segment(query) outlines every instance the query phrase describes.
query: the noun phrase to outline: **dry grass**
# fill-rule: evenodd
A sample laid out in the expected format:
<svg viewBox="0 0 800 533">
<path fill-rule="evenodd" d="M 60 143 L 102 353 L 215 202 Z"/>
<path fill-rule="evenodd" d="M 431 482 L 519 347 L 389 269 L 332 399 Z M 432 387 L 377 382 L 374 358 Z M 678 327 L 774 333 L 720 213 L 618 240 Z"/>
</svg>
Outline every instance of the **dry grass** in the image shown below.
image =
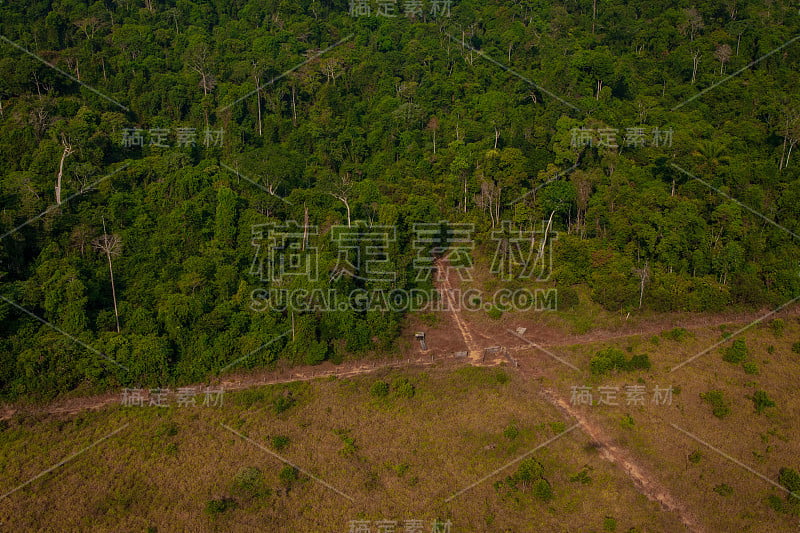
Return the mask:
<svg viewBox="0 0 800 533">
<path fill-rule="evenodd" d="M 323 380 L 289 386 L 274 386 L 227 395 L 224 408 L 112 409 L 69 420 L 14 421 L 0 436 L 4 492 L 124 424 L 131 423 L 126 429 L 0 502 L 0 524 L 4 530 L 90 530 L 141 531 L 153 526 L 159 531 L 347 531 L 350 519 L 425 520 L 452 519 L 454 531 L 601 531 L 605 516 L 616 517 L 619 531 L 679 531 L 677 519 L 640 495 L 622 473 L 599 457 L 584 435 L 576 430 L 536 452 L 556 497 L 545 504 L 528 492 L 497 491 L 492 484 L 515 471 L 509 467 L 447 503 L 450 496 L 562 431 L 571 423 L 538 396 L 538 384 L 499 369 L 464 368 L 457 371 L 395 372 L 349 380 Z M 290 444 L 280 455 L 349 496 L 353 502 L 301 473 L 287 492 L 280 477 L 281 461 L 222 427 L 224 423 L 269 449 L 273 435 L 289 436 Z M 236 494 L 232 486 L 236 473 L 246 467 L 259 467 L 271 494 L 250 499 Z M 391 382 L 403 376 L 416 386 L 413 398 L 373 398 L 369 389 L 378 378 Z M 239 508 L 211 517 L 204 511 L 209 499 L 236 498 Z M 288 410 L 276 415 L 273 399 L 289 394 L 296 401 Z M 589 485 L 568 480 L 586 467 L 592 480 Z M 502 433 L 513 423 L 519 434 L 511 440 Z"/>
<path fill-rule="evenodd" d="M 749 359 L 758 366 L 758 374 L 747 374 L 741 365 L 722 361 L 722 352 L 730 341 L 672 372 L 672 368 L 723 339 L 723 333 L 736 331 L 737 327 L 701 329 L 677 341 L 662 336 L 633 337 L 600 344 L 572 346 L 556 351 L 584 371 L 574 372 L 541 354 L 527 356 L 547 367 L 547 375 L 559 375 L 551 384 L 565 397 L 570 398 L 570 387 L 585 385 L 596 391 L 601 386 L 619 387 L 618 406 L 583 406 L 579 408 L 603 427 L 681 501 L 708 531 L 797 531 L 800 520 L 797 514 L 776 512 L 766 503 L 770 494 L 786 501 L 785 492 L 677 429 L 673 424 L 776 483 L 780 467 L 800 469 L 800 401 L 797 395 L 797 377 L 800 373 L 800 355 L 791 351 L 792 344 L 800 340 L 800 325 L 796 318 L 788 318 L 783 335 L 776 335 L 769 324 L 759 325 L 737 337 L 745 340 L 750 353 Z M 590 358 L 599 350 L 614 345 L 628 355 L 647 353 L 654 364 L 650 371 L 623 372 L 601 377 L 588 373 Z M 711 406 L 699 396 L 711 390 L 722 390 L 730 406 L 730 414 L 723 418 L 714 417 Z M 649 395 L 644 406 L 625 405 L 624 386 L 644 384 Z M 671 386 L 679 390 L 670 405 L 652 404 L 652 392 L 655 386 L 663 388 Z M 751 398 L 755 390 L 765 390 L 776 405 L 757 414 Z M 734 489 L 731 495 L 721 495 L 713 489 L 725 484 Z M 687 457 L 695 451 L 701 452 L 700 462 L 692 463 Z M 621 421 L 628 414 L 635 424 L 625 429 Z"/>
</svg>

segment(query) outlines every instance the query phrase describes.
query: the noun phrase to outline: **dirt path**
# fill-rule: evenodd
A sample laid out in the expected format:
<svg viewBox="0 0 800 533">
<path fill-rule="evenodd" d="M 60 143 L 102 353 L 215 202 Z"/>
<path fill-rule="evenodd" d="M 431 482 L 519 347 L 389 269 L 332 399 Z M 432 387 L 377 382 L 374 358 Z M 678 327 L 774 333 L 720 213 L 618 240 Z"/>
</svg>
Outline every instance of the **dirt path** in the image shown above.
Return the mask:
<svg viewBox="0 0 800 533">
<path fill-rule="evenodd" d="M 665 510 L 675 513 L 686 527 L 691 531 L 702 532 L 702 528 L 688 510 L 670 494 L 668 490 L 655 479 L 651 473 L 645 471 L 627 451 L 614 444 L 602 428 L 588 419 L 580 412 L 562 398 L 558 396 L 549 389 L 542 390 L 542 396 L 555 406 L 566 415 L 572 418 L 577 422 L 584 433 L 589 437 L 604 459 L 619 466 L 632 480 L 638 491 L 651 500 L 659 503 Z"/>
<path fill-rule="evenodd" d="M 461 334 L 461 336 L 467 349 L 469 358 L 474 363 L 478 363 L 482 360 L 482 355 L 480 350 L 473 338 L 471 332 L 463 318 L 460 306 L 460 302 L 455 301 L 453 294 L 453 289 L 449 277 L 449 265 L 444 258 L 436 260 L 435 264 L 436 280 L 437 289 L 447 300 L 451 314 Z"/>
<path fill-rule="evenodd" d="M 555 327 L 548 326 L 528 320 L 509 320 L 507 327 L 514 329 L 519 326 L 526 327 L 528 337 L 537 339 L 537 345 L 544 347 L 563 347 L 604 342 L 638 336 L 647 337 L 660 334 L 671 329 L 679 327 L 691 332 L 728 325 L 735 327 L 751 323 L 770 313 L 771 309 L 759 309 L 761 310 L 702 314 L 676 313 L 640 319 L 630 325 L 626 324 L 614 329 L 596 329 L 584 334 L 572 334 Z M 800 304 L 782 310 L 769 318 L 800 317 Z M 504 341 L 509 350 L 525 350 L 530 347 L 517 341 L 510 334 Z M 485 336 L 480 330 L 487 330 L 487 324 L 477 324 L 472 326 L 473 335 Z M 491 336 L 497 341 L 498 337 L 496 324 L 492 324 L 492 330 L 496 332 Z"/>
<path fill-rule="evenodd" d="M 515 338 L 502 330 L 490 333 L 468 324 L 464 318 L 458 302 L 454 300 L 452 283 L 446 272 L 448 265 L 443 261 L 437 261 L 436 287 L 449 304 L 450 314 L 470 357 L 455 359 L 449 347 L 444 351 L 431 350 L 425 354 L 418 353 L 413 357 L 400 360 L 367 363 L 357 361 L 337 365 L 327 362 L 317 366 L 294 367 L 289 369 L 253 371 L 194 386 L 199 392 L 206 386 L 222 387 L 226 392 L 261 386 L 311 380 L 335 376 L 344 378 L 367 374 L 386 369 L 440 365 L 462 366 L 468 364 L 483 366 L 497 365 L 506 360 L 502 357 L 486 360 L 482 346 L 474 340 L 476 336 L 482 339 L 482 344 L 507 346 L 508 351 L 523 352 L 535 349 L 529 344 L 509 345 L 509 339 Z M 658 502 L 665 510 L 675 513 L 689 530 L 699 532 L 703 530 L 688 510 L 677 500 L 626 450 L 616 445 L 603 429 L 551 389 L 542 389 L 541 396 L 567 416 L 574 419 L 600 452 L 601 457 L 619 466 L 633 482 L 637 489 L 650 500 Z M 675 318 L 648 321 L 623 331 L 595 331 L 582 335 L 571 335 L 532 325 L 525 336 L 537 338 L 539 347 L 552 347 L 585 344 L 635 336 L 656 334 L 673 327 L 683 327 L 690 330 L 751 322 L 765 313 L 753 312 L 703 316 L 689 315 L 683 321 Z M 98 410 L 120 403 L 121 393 L 109 393 L 102 395 L 61 400 L 46 406 L 0 406 L 0 420 L 8 419 L 18 413 L 61 415 L 73 415 L 88 410 Z M 527 358 L 517 367 L 521 374 L 530 378 L 542 377 L 542 372 Z M 792 316 L 800 315 L 800 307 L 780 314 Z"/>
<path fill-rule="evenodd" d="M 541 396 L 567 416 L 575 420 L 581 429 L 591 440 L 600 452 L 601 457 L 618 466 L 633 482 L 638 491 L 652 501 L 658 502 L 665 510 L 677 514 L 682 523 L 691 531 L 702 532 L 702 528 L 683 506 L 649 473 L 625 450 L 616 445 L 601 427 L 587 418 L 553 390 L 546 388 L 541 391 Z M 446 271 L 448 266 L 445 261 L 437 262 L 437 288 L 444 293 L 451 305 L 450 310 L 466 345 L 469 350 L 472 364 L 480 366 L 483 360 L 479 346 L 474 342 L 471 329 L 462 316 L 460 308 L 455 305 L 451 295 L 452 287 Z M 527 362 L 520 369 L 518 361 L 514 366 L 519 369 L 524 376 L 537 377 L 541 374 L 534 366 Z M 504 339 L 497 339 L 476 331 L 476 334 L 501 345 Z M 528 350 L 535 349 L 530 345 L 524 345 Z M 521 351 L 518 347 L 516 351 Z"/>
<path fill-rule="evenodd" d="M 228 376 L 223 380 L 214 380 L 208 383 L 191 385 L 187 386 L 202 394 L 205 386 L 229 392 L 263 386 L 307 381 L 332 377 L 345 378 L 372 373 L 382 370 L 415 367 L 459 365 L 459 361 L 451 357 L 433 355 L 435 356 L 408 358 L 386 362 L 374 363 L 353 362 L 336 365 L 328 363 L 323 365 L 298 367 L 277 371 L 264 371 L 238 375 Z M 87 411 L 93 411 L 120 404 L 122 397 L 121 392 L 93 396 L 72 398 L 60 400 L 43 407 L 39 406 L 3 406 L 0 410 L 0 420 L 10 419 L 16 414 L 47 415 L 72 415 Z M 463 360 L 460 365 L 466 364 Z"/>
</svg>

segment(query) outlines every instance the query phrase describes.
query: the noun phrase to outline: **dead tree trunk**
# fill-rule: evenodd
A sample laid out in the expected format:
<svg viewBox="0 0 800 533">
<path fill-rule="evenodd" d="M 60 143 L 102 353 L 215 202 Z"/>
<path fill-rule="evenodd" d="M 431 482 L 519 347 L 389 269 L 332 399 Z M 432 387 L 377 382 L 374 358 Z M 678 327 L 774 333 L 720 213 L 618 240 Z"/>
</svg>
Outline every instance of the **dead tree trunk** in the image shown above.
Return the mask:
<svg viewBox="0 0 800 533">
<path fill-rule="evenodd" d="M 102 236 L 94 240 L 93 244 L 95 248 L 105 254 L 109 265 L 110 277 L 117 332 L 120 333 L 120 327 L 118 310 L 113 272 L 112 255 L 116 256 L 120 253 L 121 243 L 119 236 L 115 235 L 107 235 L 106 230 L 105 222 L 103 218 L 103 226 L 104 232 Z"/>
<path fill-rule="evenodd" d="M 258 132 L 259 136 L 262 136 L 262 121 L 261 98 L 261 89 L 260 80 L 258 75 L 254 75 L 254 79 L 256 84 L 257 104 L 258 116 Z"/>
<path fill-rule="evenodd" d="M 67 143 L 66 138 L 62 136 L 63 151 L 61 157 L 56 177 L 55 192 L 56 201 L 57 205 L 61 205 L 62 179 L 65 159 L 74 152 L 70 144 Z"/>
</svg>

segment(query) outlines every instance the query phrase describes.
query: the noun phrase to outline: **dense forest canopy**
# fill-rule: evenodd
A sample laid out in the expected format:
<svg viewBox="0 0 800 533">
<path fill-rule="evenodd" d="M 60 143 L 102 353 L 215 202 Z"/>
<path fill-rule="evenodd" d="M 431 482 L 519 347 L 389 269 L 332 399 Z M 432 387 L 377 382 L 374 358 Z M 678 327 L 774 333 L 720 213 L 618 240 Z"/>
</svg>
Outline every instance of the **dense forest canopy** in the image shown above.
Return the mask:
<svg viewBox="0 0 800 533">
<path fill-rule="evenodd" d="M 314 364 L 371 349 L 390 350 L 401 329 L 403 312 L 346 306 L 322 313 L 251 309 L 252 291 L 282 283 L 254 273 L 254 229 L 289 222 L 314 228 L 302 245 L 318 252 L 318 278 L 291 277 L 283 287 L 390 290 L 431 287 L 431 280 L 417 275 L 413 227 L 442 221 L 474 227 L 474 262 L 491 257 L 498 232 L 532 231 L 548 220 L 557 234 L 550 284 L 571 295 L 576 287 L 609 310 L 714 311 L 733 305 L 779 305 L 799 294 L 800 162 L 794 152 L 800 136 L 799 53 L 800 13 L 792 2 L 710 1 L 655 2 L 610 0 L 520 1 L 384 2 L 224 0 L 33 1 L 0 3 L 0 317 L 0 388 L 5 398 L 46 397 L 73 389 L 199 381 L 248 353 L 241 366 L 265 365 L 279 358 Z M 339 270 L 332 227 L 356 227 L 355 249 L 367 249 L 373 226 L 394 228 L 383 268 L 397 275 L 379 280 Z"/>
</svg>

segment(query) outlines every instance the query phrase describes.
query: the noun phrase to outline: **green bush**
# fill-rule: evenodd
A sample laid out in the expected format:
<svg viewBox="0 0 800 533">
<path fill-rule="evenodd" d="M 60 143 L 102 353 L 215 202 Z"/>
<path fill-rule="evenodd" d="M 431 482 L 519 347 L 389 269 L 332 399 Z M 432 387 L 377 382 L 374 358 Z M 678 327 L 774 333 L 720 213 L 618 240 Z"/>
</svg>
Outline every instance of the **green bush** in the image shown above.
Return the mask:
<svg viewBox="0 0 800 533">
<path fill-rule="evenodd" d="M 506 439 L 511 440 L 515 439 L 519 434 L 519 429 L 515 424 L 511 423 L 504 429 L 503 434 Z"/>
<path fill-rule="evenodd" d="M 800 354 L 800 342 L 796 342 L 792 344 L 792 352 L 799 354 Z"/>
<path fill-rule="evenodd" d="M 215 516 L 226 512 L 230 510 L 235 510 L 238 506 L 237 502 L 231 498 L 224 498 L 220 499 L 210 500 L 206 503 L 205 512 L 211 516 Z"/>
<path fill-rule="evenodd" d="M 405 398 L 412 398 L 415 393 L 415 387 L 408 379 L 403 377 L 399 377 L 394 380 L 392 384 L 393 393 L 396 397 Z"/>
<path fill-rule="evenodd" d="M 719 418 L 725 418 L 730 412 L 730 408 L 724 397 L 723 391 L 718 390 L 713 390 L 700 394 L 700 397 L 712 406 L 712 413 Z"/>
<path fill-rule="evenodd" d="M 755 375 L 759 374 L 759 370 L 758 366 L 755 362 L 751 361 L 746 361 L 742 363 L 742 367 L 745 373 L 749 375 Z"/>
<path fill-rule="evenodd" d="M 339 436 L 343 444 L 343 448 L 338 452 L 342 455 L 346 457 L 352 457 L 357 453 L 358 449 L 355 443 L 354 438 L 348 435 L 348 431 L 339 429 L 333 432 Z"/>
<path fill-rule="evenodd" d="M 274 449 L 279 452 L 282 451 L 288 447 L 290 443 L 290 439 L 288 436 L 278 435 L 271 438 L 271 444 Z"/>
<path fill-rule="evenodd" d="M 255 388 L 251 389 L 246 389 L 238 392 L 233 396 L 235 404 L 247 409 L 256 404 L 266 402 L 268 399 L 268 394 L 265 388 Z"/>
<path fill-rule="evenodd" d="M 513 490 L 526 490 L 530 489 L 535 497 L 542 501 L 550 501 L 553 497 L 552 489 L 548 481 L 543 477 L 544 469 L 543 465 L 534 458 L 530 457 L 522 461 L 517 470 L 513 475 L 509 476 L 503 481 L 499 481 L 495 483 L 495 488 L 507 487 Z"/>
<path fill-rule="evenodd" d="M 685 328 L 677 327 L 673 329 L 662 333 L 662 336 L 670 340 L 679 342 L 691 335 Z"/>
<path fill-rule="evenodd" d="M 491 319 L 496 320 L 500 319 L 503 313 L 501 309 L 495 306 L 490 306 L 488 310 L 487 309 L 487 314 Z"/>
<path fill-rule="evenodd" d="M 590 360 L 590 369 L 593 374 L 598 375 L 603 375 L 616 370 L 623 370 L 630 371 L 651 369 L 651 363 L 648 354 L 640 354 L 632 356 L 630 360 L 626 359 L 624 352 L 615 348 L 607 348 L 596 353 L 594 357 Z"/>
<path fill-rule="evenodd" d="M 782 513 L 786 512 L 785 503 L 781 498 L 773 494 L 767 497 L 767 503 L 769 507 L 773 510 L 777 512 Z"/>
<path fill-rule="evenodd" d="M 286 394 L 277 396 L 273 401 L 273 410 L 276 415 L 280 414 L 284 412 L 290 408 L 295 405 L 296 401 L 291 395 Z"/>
<path fill-rule="evenodd" d="M 780 337 L 783 335 L 785 328 L 785 320 L 777 318 L 770 322 L 770 327 L 773 333 L 776 337 Z"/>
<path fill-rule="evenodd" d="M 765 391 L 761 390 L 756 390 L 751 399 L 753 402 L 756 412 L 760 414 L 767 408 L 775 406 L 775 402 L 770 399 Z"/>
<path fill-rule="evenodd" d="M 272 491 L 266 486 L 262 471 L 256 467 L 244 467 L 238 472 L 234 478 L 231 489 L 233 494 L 245 499 L 252 499 L 264 496 L 268 496 Z"/>
<path fill-rule="evenodd" d="M 782 467 L 779 471 L 779 483 L 783 486 L 790 492 L 789 497 L 794 499 L 800 498 L 800 475 L 793 468 Z"/>
<path fill-rule="evenodd" d="M 279 478 L 281 482 L 286 488 L 290 488 L 293 483 L 299 480 L 299 473 L 298 469 L 290 465 L 285 465 L 281 470 L 279 474 Z"/>
<path fill-rule="evenodd" d="M 621 427 L 624 429 L 628 430 L 632 429 L 635 425 L 635 421 L 634 420 L 630 414 L 625 414 L 622 418 L 620 422 Z"/>
<path fill-rule="evenodd" d="M 616 531 L 617 525 L 617 520 L 612 517 L 605 517 L 603 521 L 603 528 L 605 531 L 609 531 L 611 532 Z"/>
<path fill-rule="evenodd" d="M 390 389 L 389 384 L 384 381 L 377 381 L 372 384 L 370 390 L 370 394 L 374 397 L 379 398 L 383 398 L 388 396 Z"/>
<path fill-rule="evenodd" d="M 687 456 L 690 463 L 695 464 L 699 463 L 702 459 L 702 455 L 700 451 L 696 450 Z"/>
<path fill-rule="evenodd" d="M 592 478 L 589 476 L 588 469 L 584 468 L 582 471 L 575 475 L 570 477 L 569 480 L 571 482 L 579 482 L 582 484 L 589 484 L 592 482 Z"/>
<path fill-rule="evenodd" d="M 625 368 L 627 363 L 625 355 L 621 350 L 614 348 L 608 348 L 598 352 L 590 361 L 590 369 L 593 374 L 598 375 L 603 375 L 614 370 Z"/>
<path fill-rule="evenodd" d="M 736 339 L 732 345 L 724 350 L 723 357 L 724 361 L 737 364 L 745 361 L 748 355 L 748 350 L 745 341 L 742 339 Z"/>
<path fill-rule="evenodd" d="M 319 341 L 311 341 L 305 349 L 304 352 L 304 362 L 308 365 L 316 365 L 322 363 L 327 358 L 329 351 L 329 347 L 328 343 Z"/>
<path fill-rule="evenodd" d="M 514 481 L 523 484 L 529 484 L 543 477 L 544 469 L 543 465 L 534 458 L 527 458 L 521 462 L 516 473 L 513 476 Z"/>
<path fill-rule="evenodd" d="M 714 487 L 713 491 L 723 497 L 727 497 L 733 494 L 733 488 L 728 485 L 724 483 L 723 484 L 719 484 Z"/>
<path fill-rule="evenodd" d="M 637 354 L 639 355 L 634 355 L 631 359 L 626 365 L 627 370 L 647 370 L 651 368 L 651 363 L 648 354 Z"/>
<path fill-rule="evenodd" d="M 565 286 L 557 289 L 557 309 L 560 311 L 564 311 L 572 309 L 576 307 L 581 303 L 577 292 L 571 287 Z"/>
<path fill-rule="evenodd" d="M 179 428 L 175 422 L 170 421 L 162 424 L 157 428 L 156 432 L 156 436 L 161 437 L 169 437 L 177 435 Z"/>
<path fill-rule="evenodd" d="M 550 484 L 547 480 L 542 478 L 537 480 L 534 484 L 533 489 L 533 493 L 536 498 L 541 501 L 547 502 L 553 499 L 553 493 L 552 488 Z"/>
</svg>

